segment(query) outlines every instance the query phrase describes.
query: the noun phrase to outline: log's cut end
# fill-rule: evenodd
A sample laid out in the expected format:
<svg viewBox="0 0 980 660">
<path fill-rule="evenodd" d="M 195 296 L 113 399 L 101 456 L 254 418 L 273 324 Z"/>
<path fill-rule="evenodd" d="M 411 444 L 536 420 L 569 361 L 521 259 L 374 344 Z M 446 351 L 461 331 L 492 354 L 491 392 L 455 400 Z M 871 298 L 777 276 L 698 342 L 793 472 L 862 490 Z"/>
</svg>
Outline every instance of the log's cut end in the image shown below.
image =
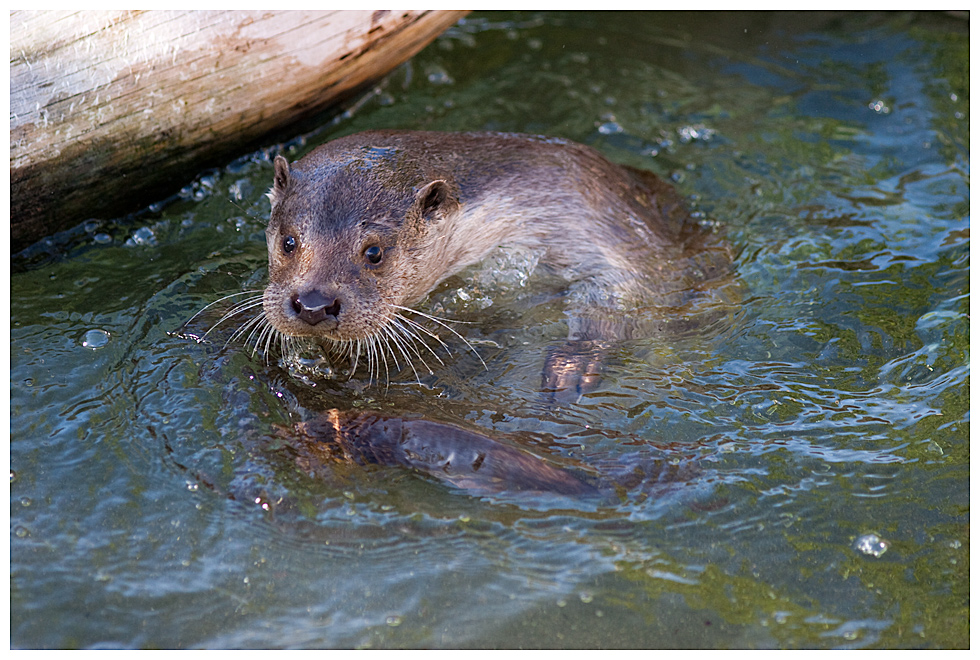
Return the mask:
<svg viewBox="0 0 980 660">
<path fill-rule="evenodd" d="M 12 247 L 15 252 L 36 240 L 91 218 L 123 215 L 175 190 L 175 182 L 257 144 L 263 137 L 336 104 L 347 95 L 408 60 L 466 12 L 390 11 L 37 11 L 13 11 L 10 16 L 10 150 Z"/>
</svg>

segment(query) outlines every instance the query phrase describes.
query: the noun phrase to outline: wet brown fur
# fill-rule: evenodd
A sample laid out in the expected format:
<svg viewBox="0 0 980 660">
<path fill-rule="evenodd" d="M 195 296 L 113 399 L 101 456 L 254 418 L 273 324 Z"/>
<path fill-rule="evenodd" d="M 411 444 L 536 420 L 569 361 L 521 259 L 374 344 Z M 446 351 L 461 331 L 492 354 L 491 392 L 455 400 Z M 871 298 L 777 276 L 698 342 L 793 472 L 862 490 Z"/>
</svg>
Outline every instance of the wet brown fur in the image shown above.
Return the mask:
<svg viewBox="0 0 980 660">
<path fill-rule="evenodd" d="M 283 335 L 312 337 L 330 342 L 378 337 L 398 310 L 420 301 L 440 282 L 501 247 L 527 248 L 543 252 L 539 264 L 568 281 L 569 342 L 580 356 L 569 361 L 560 355 L 546 367 L 546 386 L 564 386 L 563 368 L 572 380 L 587 378 L 598 360 L 597 347 L 638 334 L 627 312 L 637 307 L 680 304 L 702 282 L 731 267 L 728 250 L 693 222 L 672 187 L 651 173 L 613 164 L 591 148 L 565 140 L 512 134 L 375 131 L 348 136 L 325 144 L 290 166 L 282 156 L 276 158 L 271 217 L 267 232 L 270 273 L 263 305 L 267 320 Z M 319 302 L 329 313 L 314 325 L 296 312 L 308 301 Z M 371 263 L 372 247 L 380 248 L 380 263 Z M 284 247 L 289 236 L 296 242 L 291 252 Z"/>
</svg>

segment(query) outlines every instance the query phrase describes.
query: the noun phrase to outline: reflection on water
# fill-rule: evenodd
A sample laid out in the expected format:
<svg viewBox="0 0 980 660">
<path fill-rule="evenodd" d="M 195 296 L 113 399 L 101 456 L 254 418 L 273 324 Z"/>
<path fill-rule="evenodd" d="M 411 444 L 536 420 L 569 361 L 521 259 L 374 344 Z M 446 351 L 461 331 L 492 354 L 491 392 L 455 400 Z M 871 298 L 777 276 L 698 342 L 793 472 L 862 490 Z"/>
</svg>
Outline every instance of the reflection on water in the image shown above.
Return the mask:
<svg viewBox="0 0 980 660">
<path fill-rule="evenodd" d="M 477 14 L 458 25 L 378 86 L 348 115 L 315 134 L 257 153 L 203 176 L 135 221 L 92 221 L 66 242 L 15 259 L 11 290 L 11 641 L 15 647 L 432 647 L 942 647 L 967 645 L 969 534 L 969 99 L 967 26 L 946 15 Z M 703 222 L 717 225 L 736 250 L 740 301 L 732 313 L 695 331 L 630 340 L 614 350 L 599 391 L 557 407 L 538 392 L 544 357 L 566 335 L 559 286 L 534 268 L 533 255 L 510 255 L 444 283 L 420 308 L 455 322 L 428 369 L 392 368 L 384 385 L 310 358 L 283 366 L 228 339 L 242 320 L 223 323 L 200 345 L 179 331 L 184 322 L 221 295 L 263 287 L 271 155 L 284 147 L 291 160 L 337 135 L 378 127 L 521 131 L 561 136 L 591 144 L 615 161 L 652 170 L 676 183 Z M 595 496 L 464 488 L 404 466 L 342 463 L 299 434 L 334 408 L 448 425 L 493 436 L 509 451 L 527 452 L 600 486 Z M 203 334 L 227 309 L 218 305 L 196 319 L 194 334 Z"/>
</svg>

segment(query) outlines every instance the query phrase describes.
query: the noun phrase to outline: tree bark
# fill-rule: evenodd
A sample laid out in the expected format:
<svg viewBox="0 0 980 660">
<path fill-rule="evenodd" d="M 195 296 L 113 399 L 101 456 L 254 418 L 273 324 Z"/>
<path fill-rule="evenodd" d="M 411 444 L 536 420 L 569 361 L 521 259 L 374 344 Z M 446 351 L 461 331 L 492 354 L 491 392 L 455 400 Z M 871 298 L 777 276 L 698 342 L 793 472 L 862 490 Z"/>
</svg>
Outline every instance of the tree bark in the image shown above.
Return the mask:
<svg viewBox="0 0 980 660">
<path fill-rule="evenodd" d="M 118 217 L 174 192 L 194 173 L 256 147 L 264 137 L 324 110 L 413 56 L 466 12 L 372 11 L 15 11 L 11 13 L 10 90 L 11 236 L 13 250 L 92 217 Z"/>
</svg>

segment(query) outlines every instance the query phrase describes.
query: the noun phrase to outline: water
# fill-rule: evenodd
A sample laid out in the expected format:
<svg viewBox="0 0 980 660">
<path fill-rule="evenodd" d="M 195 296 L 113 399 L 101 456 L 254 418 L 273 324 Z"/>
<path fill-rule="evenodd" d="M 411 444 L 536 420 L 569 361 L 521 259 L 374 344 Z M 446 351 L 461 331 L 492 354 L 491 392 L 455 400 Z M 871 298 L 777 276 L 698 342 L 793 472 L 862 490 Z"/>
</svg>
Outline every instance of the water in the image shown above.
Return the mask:
<svg viewBox="0 0 980 660">
<path fill-rule="evenodd" d="M 197 177 L 176 199 L 154 204 L 135 219 L 95 220 L 14 260 L 11 288 L 11 645 L 15 647 L 966 647 L 969 627 L 969 102 L 967 25 L 946 15 L 475 14 L 445 34 L 334 123 Z M 209 344 L 179 334 L 183 322 L 221 295 L 263 286 L 271 155 L 284 148 L 292 159 L 331 137 L 376 127 L 541 132 L 593 144 L 612 159 L 672 178 L 704 222 L 719 223 L 738 252 L 738 276 L 746 294 L 729 323 L 667 342 L 633 341 L 619 348 L 598 393 L 555 411 L 536 392 L 543 357 L 565 332 L 550 283 L 529 278 L 534 255 L 512 255 L 442 286 L 423 306 L 456 319 L 487 367 L 458 339 L 431 371 L 393 373 L 386 388 L 318 362 L 288 371 L 228 340 L 236 325 L 220 326 Z M 535 451 L 612 471 L 697 466 L 673 483 L 644 483 L 603 499 L 464 491 L 400 467 L 301 466 L 292 426 L 329 406 L 417 416 L 483 430 Z M 202 333 L 218 317 L 203 315 L 193 331 Z"/>
</svg>

